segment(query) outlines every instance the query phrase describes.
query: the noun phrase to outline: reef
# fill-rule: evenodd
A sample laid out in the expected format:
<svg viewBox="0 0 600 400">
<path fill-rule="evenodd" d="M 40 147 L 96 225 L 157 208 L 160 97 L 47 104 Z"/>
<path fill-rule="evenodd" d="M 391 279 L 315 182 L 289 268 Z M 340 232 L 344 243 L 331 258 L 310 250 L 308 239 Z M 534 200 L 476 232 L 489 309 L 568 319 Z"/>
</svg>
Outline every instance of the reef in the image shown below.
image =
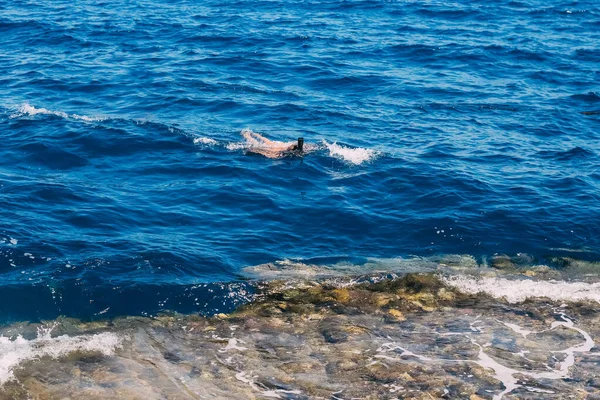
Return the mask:
<svg viewBox="0 0 600 400">
<path fill-rule="evenodd" d="M 441 275 L 412 273 L 397 277 L 377 275 L 360 278 L 258 282 L 256 299 L 230 314 L 220 314 L 209 317 L 168 313 L 152 317 L 128 317 L 87 322 L 65 318 L 37 323 L 22 323 L 4 327 L 0 364 L 0 399 L 273 399 L 540 399 L 600 399 L 600 349 L 596 344 L 600 335 L 600 315 L 597 302 L 591 299 L 564 303 L 542 298 L 528 299 L 519 302 L 460 290 Z"/>
</svg>

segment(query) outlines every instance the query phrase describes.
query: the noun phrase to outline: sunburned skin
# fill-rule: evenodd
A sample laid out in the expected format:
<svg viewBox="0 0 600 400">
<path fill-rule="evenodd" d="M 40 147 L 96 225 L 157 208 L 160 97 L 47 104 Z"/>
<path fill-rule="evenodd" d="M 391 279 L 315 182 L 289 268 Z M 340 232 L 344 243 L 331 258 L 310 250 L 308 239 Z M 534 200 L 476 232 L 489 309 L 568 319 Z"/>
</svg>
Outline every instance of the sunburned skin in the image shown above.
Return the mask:
<svg viewBox="0 0 600 400">
<path fill-rule="evenodd" d="M 260 154 L 268 158 L 280 158 L 284 156 L 286 152 L 289 152 L 297 150 L 297 146 L 296 142 L 284 142 L 271 140 L 257 133 L 247 130 L 243 130 L 241 134 L 245 139 L 249 146 L 248 145 L 247 151 L 254 153 Z"/>
</svg>

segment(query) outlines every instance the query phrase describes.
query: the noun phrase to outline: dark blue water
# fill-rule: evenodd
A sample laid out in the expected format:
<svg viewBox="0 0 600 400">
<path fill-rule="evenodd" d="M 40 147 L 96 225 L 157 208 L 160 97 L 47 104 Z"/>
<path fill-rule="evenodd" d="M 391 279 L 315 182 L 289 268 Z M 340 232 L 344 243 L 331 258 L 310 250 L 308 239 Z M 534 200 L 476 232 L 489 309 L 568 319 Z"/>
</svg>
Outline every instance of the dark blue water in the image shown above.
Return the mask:
<svg viewBox="0 0 600 400">
<path fill-rule="evenodd" d="M 90 317 L 107 309 L 107 315 L 153 312 L 163 309 L 210 312 L 234 305 L 243 284 L 221 285 L 214 282 L 239 282 L 242 267 L 288 258 L 319 262 L 451 253 L 482 254 L 528 252 L 541 261 L 549 255 L 575 251 L 578 258 L 600 258 L 600 113 L 600 56 L 600 3 L 594 0 L 576 1 L 313 1 L 46 1 L 0 1 L 0 314 L 9 320 L 61 314 Z M 244 127 L 284 142 L 302 136 L 320 148 L 302 158 L 269 159 L 247 153 L 239 144 Z"/>
</svg>

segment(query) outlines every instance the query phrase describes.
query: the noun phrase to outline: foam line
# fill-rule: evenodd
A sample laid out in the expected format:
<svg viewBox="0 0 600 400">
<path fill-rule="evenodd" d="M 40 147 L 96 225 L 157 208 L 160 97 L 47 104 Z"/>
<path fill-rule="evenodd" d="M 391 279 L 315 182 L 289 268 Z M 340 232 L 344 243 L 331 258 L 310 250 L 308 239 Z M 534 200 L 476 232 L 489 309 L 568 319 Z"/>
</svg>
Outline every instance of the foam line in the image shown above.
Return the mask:
<svg viewBox="0 0 600 400">
<path fill-rule="evenodd" d="M 519 303 L 531 298 L 547 298 L 554 301 L 561 302 L 592 301 L 600 303 L 600 282 L 596 283 L 556 281 L 513 280 L 504 278 L 494 277 L 486 277 L 478 278 L 462 275 L 457 275 L 444 278 L 446 284 L 457 289 L 462 292 L 472 294 L 485 293 L 497 298 L 504 298 L 511 303 Z"/>
<path fill-rule="evenodd" d="M 54 326 L 38 328 L 38 334 L 36 339 L 28 340 L 19 335 L 13 340 L 7 337 L 0 337 L 0 386 L 11 380 L 15 379 L 14 371 L 21 364 L 28 361 L 37 360 L 45 356 L 48 356 L 55 359 L 76 351 L 91 352 L 97 352 L 109 356 L 113 355 L 116 349 L 121 347 L 122 339 L 116 334 L 111 332 L 107 332 L 91 335 L 70 336 L 64 335 L 56 337 L 51 337 L 52 329 L 57 325 L 52 325 Z"/>
<path fill-rule="evenodd" d="M 45 108 L 37 108 L 33 106 L 26 102 L 21 105 L 17 108 L 16 112 L 10 115 L 10 119 L 20 118 L 24 116 L 47 115 L 52 115 L 63 118 L 68 119 L 73 119 L 80 120 L 88 122 L 96 122 L 103 121 L 109 118 L 105 117 L 92 117 L 83 115 L 75 114 L 68 114 L 64 112 L 60 111 L 49 110 Z"/>
<path fill-rule="evenodd" d="M 211 145 L 216 145 L 219 143 L 214 139 L 206 137 L 197 137 L 193 139 L 193 143 L 196 144 Z"/>
<path fill-rule="evenodd" d="M 560 326 L 577 332 L 583 337 L 584 341 L 580 343 L 563 350 L 555 350 L 550 353 L 560 353 L 565 355 L 564 361 L 557 362 L 557 366 L 546 371 L 538 371 L 512 368 L 504 365 L 485 352 L 486 345 L 481 345 L 475 338 L 485 330 L 474 326 L 485 322 L 478 315 L 470 324 L 471 331 L 450 333 L 437 333 L 441 336 L 456 335 L 463 336 L 478 348 L 477 359 L 465 360 L 442 358 L 434 358 L 414 353 L 398 345 L 394 342 L 387 342 L 378 347 L 377 354 L 372 357 L 378 359 L 383 359 L 388 361 L 403 362 L 401 358 L 390 357 L 384 353 L 401 351 L 400 357 L 413 357 L 423 362 L 460 363 L 474 363 L 486 369 L 492 369 L 494 378 L 504 384 L 504 390 L 494 395 L 493 400 L 500 400 L 507 394 L 522 386 L 516 376 L 521 375 L 528 376 L 538 381 L 543 379 L 554 380 L 567 378 L 571 367 L 575 365 L 575 353 L 581 353 L 593 354 L 589 351 L 594 348 L 595 344 L 589 333 L 574 325 L 574 321 L 562 312 L 558 312 L 561 321 L 554 321 L 549 328 L 541 332 L 553 331 Z M 510 328 L 516 333 L 525 336 L 534 332 L 528 331 L 518 325 L 497 320 L 499 322 Z M 539 389 L 526 386 L 527 391 L 533 391 L 544 392 Z M 524 357 L 525 351 L 518 354 Z M 371 365 L 379 362 L 373 361 Z"/>
</svg>

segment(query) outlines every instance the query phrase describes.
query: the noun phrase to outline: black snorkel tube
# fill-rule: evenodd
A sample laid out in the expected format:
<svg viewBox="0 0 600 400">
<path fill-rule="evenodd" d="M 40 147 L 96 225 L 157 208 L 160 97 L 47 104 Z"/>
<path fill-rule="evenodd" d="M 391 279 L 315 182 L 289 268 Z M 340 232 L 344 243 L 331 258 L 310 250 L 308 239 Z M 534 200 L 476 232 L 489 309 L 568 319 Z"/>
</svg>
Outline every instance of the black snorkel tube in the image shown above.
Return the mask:
<svg viewBox="0 0 600 400">
<path fill-rule="evenodd" d="M 291 145 L 288 149 L 283 152 L 283 156 L 295 156 L 302 157 L 304 154 L 304 150 L 303 148 L 304 144 L 304 140 L 301 136 L 297 141 L 297 144 Z"/>
</svg>

